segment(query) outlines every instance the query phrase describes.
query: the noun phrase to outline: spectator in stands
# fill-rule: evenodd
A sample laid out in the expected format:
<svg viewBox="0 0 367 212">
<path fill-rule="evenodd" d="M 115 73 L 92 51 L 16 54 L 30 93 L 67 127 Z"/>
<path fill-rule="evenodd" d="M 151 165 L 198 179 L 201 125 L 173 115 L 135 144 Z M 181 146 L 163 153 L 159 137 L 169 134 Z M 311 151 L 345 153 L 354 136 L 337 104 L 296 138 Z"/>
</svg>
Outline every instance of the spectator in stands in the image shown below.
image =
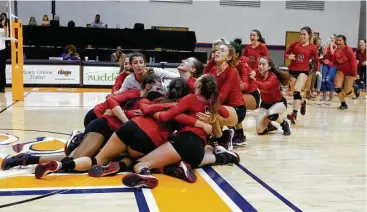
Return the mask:
<svg viewBox="0 0 367 212">
<path fill-rule="evenodd" d="M 33 26 L 37 25 L 35 17 L 30 17 L 29 24 L 27 25 L 33 25 Z"/>
<path fill-rule="evenodd" d="M 44 15 L 42 19 L 41 26 L 49 26 L 49 19 L 47 15 Z"/>
<path fill-rule="evenodd" d="M 91 25 L 92 28 L 100 28 L 105 27 L 105 24 L 101 21 L 100 20 L 100 16 L 101 15 L 97 14 L 96 13 L 95 20 Z"/>
<path fill-rule="evenodd" d="M 60 56 L 64 59 L 62 60 L 80 60 L 80 57 L 78 53 L 76 53 L 76 47 L 73 45 L 67 45 L 65 48 L 65 53 L 64 53 Z"/>
<path fill-rule="evenodd" d="M 112 54 L 111 55 L 111 62 L 114 62 L 119 61 L 120 58 L 125 56 L 122 50 L 122 47 L 121 46 L 117 46 L 116 50 L 117 51 Z"/>
</svg>

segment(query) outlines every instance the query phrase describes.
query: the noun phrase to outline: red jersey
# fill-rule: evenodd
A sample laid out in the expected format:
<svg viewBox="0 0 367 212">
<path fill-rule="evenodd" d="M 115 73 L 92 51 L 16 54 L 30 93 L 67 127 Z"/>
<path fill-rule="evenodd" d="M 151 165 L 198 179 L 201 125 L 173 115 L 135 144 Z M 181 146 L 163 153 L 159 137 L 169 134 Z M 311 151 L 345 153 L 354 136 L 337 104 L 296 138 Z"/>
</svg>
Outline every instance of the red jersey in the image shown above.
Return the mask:
<svg viewBox="0 0 367 212">
<path fill-rule="evenodd" d="M 121 125 L 123 124 L 120 119 L 119 119 L 115 116 L 103 115 L 104 113 L 107 109 L 111 109 L 111 111 L 114 107 L 119 106 L 124 110 L 125 109 L 124 104 L 128 100 L 136 98 L 140 98 L 141 92 L 141 90 L 129 90 L 122 93 L 117 96 L 113 96 L 112 98 L 107 98 L 107 100 L 98 108 L 100 113 L 101 112 L 103 108 L 104 110 L 101 117 L 102 117 L 106 120 L 112 131 L 113 130 L 114 131 L 120 128 Z M 133 111 L 139 109 L 138 105 L 139 105 L 137 100 L 132 107 L 127 110 L 123 111 L 128 119 L 131 119 L 137 116 Z"/>
<path fill-rule="evenodd" d="M 137 117 L 132 120 L 150 137 L 157 147 L 161 145 L 167 141 L 168 137 L 173 131 L 172 124 L 167 123 L 163 123 L 155 119 L 148 117 L 148 115 L 151 115 L 157 112 L 163 111 L 173 107 L 178 103 L 161 103 L 155 104 L 147 99 L 143 99 L 139 101 L 139 107 L 145 116 L 143 117 Z M 179 117 L 179 120 L 184 124 L 189 124 L 187 117 Z"/>
<path fill-rule="evenodd" d="M 326 58 L 329 62 L 329 63 L 325 65 L 328 65 L 330 67 L 335 66 L 335 64 L 333 62 L 333 57 L 334 57 L 331 51 L 331 49 L 332 48 L 328 47 L 327 46 L 326 51 L 323 59 L 325 62 Z"/>
<path fill-rule="evenodd" d="M 287 60 L 288 59 L 290 54 L 294 54 L 295 55 L 295 59 L 291 61 L 289 66 L 288 67 L 289 70 L 294 71 L 309 71 L 310 69 L 309 63 L 312 57 L 314 59 L 315 65 L 316 70 L 319 71 L 320 69 L 320 65 L 318 55 L 318 51 L 316 47 L 316 46 L 311 43 L 305 46 L 302 45 L 301 42 L 297 41 L 298 42 L 293 42 L 286 50 L 284 56 Z"/>
<path fill-rule="evenodd" d="M 226 69 L 221 73 L 218 75 L 216 71 L 218 70 L 215 66 L 213 67 L 209 70 L 207 70 L 207 73 L 210 74 L 216 78 L 217 85 L 219 92 L 219 103 L 223 105 L 226 105 L 234 107 L 245 105 L 245 101 L 244 101 L 241 90 L 240 85 L 241 82 L 239 74 L 236 68 L 233 68 L 228 65 Z"/>
<path fill-rule="evenodd" d="M 96 105 L 95 105 L 93 109 L 95 114 L 97 118 L 101 118 L 107 109 L 108 109 L 107 102 L 102 102 L 104 103 L 100 103 Z"/>
<path fill-rule="evenodd" d="M 206 74 L 210 74 L 211 69 L 215 66 L 215 62 L 214 59 L 213 59 L 209 60 L 209 61 L 205 67 L 203 71 L 205 75 Z"/>
<path fill-rule="evenodd" d="M 125 102 L 130 99 L 139 98 L 141 97 L 141 90 L 135 89 L 133 90 L 128 90 L 116 96 L 111 97 L 113 98 L 109 98 L 105 101 L 107 102 L 108 109 L 112 109 L 116 107 L 116 106 L 120 106 L 123 102 Z"/>
<path fill-rule="evenodd" d="M 129 74 L 128 73 L 124 71 L 125 72 L 120 73 L 117 77 L 115 81 L 115 83 L 112 88 L 112 93 L 113 93 L 119 90 L 120 89 L 122 84 L 126 78 Z"/>
<path fill-rule="evenodd" d="M 357 49 L 356 54 L 356 61 L 357 59 L 359 63 L 358 64 L 359 67 L 364 67 L 365 69 L 366 65 L 361 64 L 366 61 L 366 50 L 362 53 L 360 49 Z"/>
<path fill-rule="evenodd" d="M 268 104 L 272 104 L 276 103 L 280 101 L 282 97 L 282 94 L 280 90 L 280 86 L 279 81 L 277 77 L 274 73 L 269 71 L 268 77 L 265 79 L 261 78 L 258 82 L 257 80 L 256 83 L 260 91 L 261 99 L 263 103 Z"/>
<path fill-rule="evenodd" d="M 209 102 L 202 95 L 198 94 L 189 94 L 180 100 L 177 105 L 168 110 L 169 111 L 161 112 L 160 111 L 158 120 L 162 122 L 166 122 L 172 120 L 179 115 L 184 113 L 192 117 L 196 117 L 197 112 L 206 112 L 207 107 L 210 107 Z M 185 125 L 180 129 L 178 130 L 178 134 L 184 132 L 190 131 L 197 135 L 206 143 L 207 139 L 207 135 L 203 129 L 195 127 L 189 125 Z M 218 114 L 225 118 L 230 117 L 228 112 L 223 106 L 218 106 Z"/>
<path fill-rule="evenodd" d="M 259 58 L 266 56 L 267 57 L 269 56 L 269 52 L 265 44 L 259 43 L 256 47 L 252 47 L 252 46 L 253 45 L 249 44 L 244 48 L 243 53 L 244 56 L 249 58 L 250 60 L 249 65 L 251 68 L 253 70 L 258 68 L 258 62 Z"/>
<path fill-rule="evenodd" d="M 189 88 L 190 93 L 194 94 L 195 90 L 194 85 L 195 87 L 196 78 L 192 77 L 191 77 L 186 81 Z"/>
<path fill-rule="evenodd" d="M 254 80 L 249 77 L 251 72 L 251 69 L 249 65 L 245 62 L 243 62 L 247 60 L 243 58 L 245 57 L 240 57 L 240 61 L 236 68 L 237 68 L 238 71 L 240 76 L 242 86 L 240 87 L 244 88 L 242 90 L 243 93 L 250 93 L 255 91 L 256 89 L 257 91 L 257 86 Z"/>
<path fill-rule="evenodd" d="M 357 66 L 356 59 L 354 55 L 353 51 L 350 47 L 346 45 L 342 49 L 338 48 L 335 50 L 334 55 L 334 61 L 333 59 L 334 64 L 338 67 L 338 71 L 340 71 L 345 75 L 349 75 L 356 76 L 357 74 Z"/>
</svg>

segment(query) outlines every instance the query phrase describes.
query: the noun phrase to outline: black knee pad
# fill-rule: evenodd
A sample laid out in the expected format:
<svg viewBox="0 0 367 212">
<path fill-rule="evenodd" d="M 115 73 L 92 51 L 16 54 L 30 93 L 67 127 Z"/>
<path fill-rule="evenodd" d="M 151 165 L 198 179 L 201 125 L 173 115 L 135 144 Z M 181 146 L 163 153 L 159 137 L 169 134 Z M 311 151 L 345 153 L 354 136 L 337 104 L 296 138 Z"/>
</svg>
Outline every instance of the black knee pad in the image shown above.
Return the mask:
<svg viewBox="0 0 367 212">
<path fill-rule="evenodd" d="M 275 121 L 279 118 L 279 114 L 273 114 L 268 116 L 269 120 L 274 121 Z"/>
<path fill-rule="evenodd" d="M 294 96 L 294 100 L 302 100 L 302 97 L 299 91 L 294 91 L 293 96 Z"/>
<path fill-rule="evenodd" d="M 72 161 L 74 159 L 71 157 L 66 157 L 64 158 L 59 162 L 64 163 L 65 163 L 69 161 Z"/>
<path fill-rule="evenodd" d="M 340 88 L 335 88 L 335 92 L 339 94 L 340 93 L 342 92 L 342 89 Z"/>
<path fill-rule="evenodd" d="M 92 166 L 97 165 L 97 161 L 95 157 L 90 157 L 90 158 L 92 162 Z"/>
</svg>

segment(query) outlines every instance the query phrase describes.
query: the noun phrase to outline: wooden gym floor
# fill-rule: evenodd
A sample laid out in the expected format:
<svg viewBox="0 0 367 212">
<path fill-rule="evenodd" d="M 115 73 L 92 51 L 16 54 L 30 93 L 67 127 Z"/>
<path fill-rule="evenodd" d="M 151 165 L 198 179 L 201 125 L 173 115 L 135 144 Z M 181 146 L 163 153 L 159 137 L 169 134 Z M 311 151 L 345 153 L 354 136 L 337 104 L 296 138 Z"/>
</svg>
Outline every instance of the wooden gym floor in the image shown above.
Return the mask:
<svg viewBox="0 0 367 212">
<path fill-rule="evenodd" d="M 255 132 L 255 121 L 256 111 L 249 112 L 243 124 L 248 138 L 248 146 L 236 149 L 241 158 L 241 164 L 232 166 L 219 166 L 197 170 L 198 182 L 192 185 L 163 175 L 157 175 L 160 185 L 154 190 L 145 189 L 141 190 L 126 188 L 121 183 L 122 173 L 116 176 L 98 179 L 90 178 L 84 174 L 56 174 L 50 175 L 41 180 L 36 180 L 33 175 L 34 166 L 15 168 L 5 171 L 0 171 L 0 211 L 96 211 L 216 211 L 220 212 L 231 211 L 366 211 L 366 100 L 361 99 L 355 100 L 347 99 L 349 110 L 341 111 L 336 109 L 339 105 L 337 98 L 330 104 L 321 104 L 317 101 L 309 101 L 306 116 L 300 116 L 296 127 L 292 125 L 292 136 L 285 137 L 280 130 L 272 135 L 258 136 Z M 83 129 L 83 117 L 95 104 L 103 101 L 109 90 L 91 89 L 34 88 L 25 90 L 25 101 L 13 102 L 10 89 L 0 96 L 0 160 L 9 154 L 21 151 L 28 151 L 34 154 L 59 154 L 63 152 L 63 144 L 73 129 Z"/>
</svg>

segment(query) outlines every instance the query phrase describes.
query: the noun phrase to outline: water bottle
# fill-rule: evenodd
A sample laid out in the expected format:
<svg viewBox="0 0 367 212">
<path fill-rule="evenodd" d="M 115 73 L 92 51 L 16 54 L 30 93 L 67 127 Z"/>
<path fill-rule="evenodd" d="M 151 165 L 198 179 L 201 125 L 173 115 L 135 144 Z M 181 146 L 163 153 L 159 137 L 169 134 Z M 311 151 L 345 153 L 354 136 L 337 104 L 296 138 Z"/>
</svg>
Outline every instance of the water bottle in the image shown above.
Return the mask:
<svg viewBox="0 0 367 212">
<path fill-rule="evenodd" d="M 99 56 L 96 56 L 96 61 L 99 61 Z"/>
<path fill-rule="evenodd" d="M 153 63 L 155 63 L 155 57 L 153 57 Z"/>
<path fill-rule="evenodd" d="M 149 63 L 153 63 L 153 60 L 151 56 L 149 59 Z"/>
</svg>

